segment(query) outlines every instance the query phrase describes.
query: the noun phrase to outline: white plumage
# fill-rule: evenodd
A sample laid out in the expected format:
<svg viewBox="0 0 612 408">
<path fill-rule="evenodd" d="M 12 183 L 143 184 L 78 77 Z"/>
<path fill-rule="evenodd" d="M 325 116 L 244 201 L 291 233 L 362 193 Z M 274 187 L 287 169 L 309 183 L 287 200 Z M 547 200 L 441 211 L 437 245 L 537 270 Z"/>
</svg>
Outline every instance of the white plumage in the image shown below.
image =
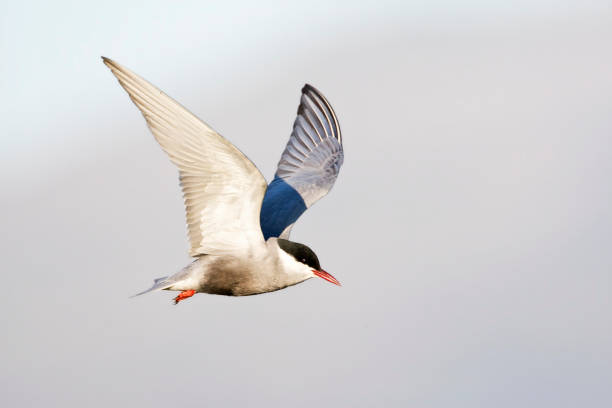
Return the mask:
<svg viewBox="0 0 612 408">
<path fill-rule="evenodd" d="M 104 58 L 104 62 L 112 71 L 137 107 L 141 110 L 151 131 L 160 145 L 179 169 L 185 204 L 190 243 L 190 255 L 235 253 L 254 247 L 262 247 L 264 242 L 259 222 L 261 205 L 267 185 L 265 179 L 252 162 L 233 145 L 182 106 L 142 78 L 110 59 Z"/>
<path fill-rule="evenodd" d="M 183 291 L 174 301 L 178 302 L 198 292 L 239 296 L 270 292 L 319 276 L 333 283 L 340 284 L 331 275 L 321 269 L 316 255 L 307 246 L 272 237 L 265 242 L 260 223 L 260 213 L 267 186 L 265 179 L 252 162 L 232 144 L 182 106 L 142 78 L 112 60 L 103 57 L 103 61 L 111 70 L 145 118 L 149 128 L 162 148 L 178 168 L 185 203 L 190 245 L 190 255 L 197 258 L 194 262 L 172 276 L 155 280 L 153 287 L 143 293 L 163 289 Z M 304 94 L 292 136 L 283 156 L 277 174 L 295 185 L 295 189 L 317 199 L 330 190 L 342 160 L 342 153 L 339 127 L 333 111 L 325 99 L 314 90 Z M 309 153 L 297 153 L 300 144 L 308 147 Z M 330 163 L 336 168 L 332 179 L 328 176 Z M 316 110 L 304 109 L 304 103 L 314 103 Z M 311 138 L 313 132 L 319 136 L 317 140 L 304 141 L 304 137 Z M 291 160 L 301 161 L 300 166 Z"/>
</svg>

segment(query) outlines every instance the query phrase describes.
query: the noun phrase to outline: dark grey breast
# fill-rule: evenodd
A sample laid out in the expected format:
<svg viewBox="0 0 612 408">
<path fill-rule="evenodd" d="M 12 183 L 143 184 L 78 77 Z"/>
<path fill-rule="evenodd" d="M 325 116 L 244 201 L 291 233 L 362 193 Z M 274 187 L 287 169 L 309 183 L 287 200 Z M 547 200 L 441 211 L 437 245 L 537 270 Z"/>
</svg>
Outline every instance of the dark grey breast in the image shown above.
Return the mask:
<svg viewBox="0 0 612 408">
<path fill-rule="evenodd" d="M 321 270 L 320 264 L 318 258 L 314 252 L 306 245 L 294 242 L 284 239 L 278 239 L 277 241 L 280 248 L 287 253 L 294 257 L 297 261 L 307 265 L 316 270 Z"/>
</svg>

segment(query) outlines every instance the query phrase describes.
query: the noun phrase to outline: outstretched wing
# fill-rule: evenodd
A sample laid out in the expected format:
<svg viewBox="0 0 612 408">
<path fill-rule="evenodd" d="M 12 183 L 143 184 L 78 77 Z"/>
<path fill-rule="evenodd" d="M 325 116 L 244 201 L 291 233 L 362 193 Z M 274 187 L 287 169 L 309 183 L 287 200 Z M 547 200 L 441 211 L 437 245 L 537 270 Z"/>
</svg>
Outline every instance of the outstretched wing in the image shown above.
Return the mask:
<svg viewBox="0 0 612 408">
<path fill-rule="evenodd" d="M 316 89 L 307 83 L 303 88 L 297 115 L 290 138 L 279 162 L 275 177 L 268 187 L 261 209 L 260 221 L 264 238 L 275 237 L 288 238 L 293 225 L 302 213 L 330 191 L 336 179 L 343 161 L 342 137 L 339 123 L 333 109 L 325 97 Z"/>
<path fill-rule="evenodd" d="M 103 57 L 104 63 L 108 66 L 144 116 L 152 133 L 172 162 L 179 168 L 180 180 L 185 202 L 190 244 L 190 255 L 234 253 L 249 250 L 264 242 L 259 222 L 260 209 L 266 187 L 265 179 L 251 161 L 233 145 L 175 101 L 145 80 L 112 60 Z"/>
</svg>

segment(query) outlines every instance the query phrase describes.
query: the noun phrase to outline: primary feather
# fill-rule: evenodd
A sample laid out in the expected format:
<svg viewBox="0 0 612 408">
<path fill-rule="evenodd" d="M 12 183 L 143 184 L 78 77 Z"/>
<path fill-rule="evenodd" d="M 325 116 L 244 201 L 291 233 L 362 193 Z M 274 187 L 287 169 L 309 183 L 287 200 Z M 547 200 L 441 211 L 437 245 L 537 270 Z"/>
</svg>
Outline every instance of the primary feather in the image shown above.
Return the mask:
<svg viewBox="0 0 612 408">
<path fill-rule="evenodd" d="M 272 237 L 288 238 L 293 225 L 302 213 L 330 191 L 337 177 L 343 162 L 343 148 L 340 126 L 334 111 L 327 99 L 315 88 L 307 84 L 302 88 L 302 95 L 291 135 L 279 162 L 275 177 L 268 187 L 263 201 L 260 220 L 265 239 Z"/>
<path fill-rule="evenodd" d="M 111 70 L 145 118 L 149 128 L 163 149 L 178 168 L 185 203 L 190 245 L 190 255 L 195 256 L 203 254 L 228 254 L 249 250 L 253 245 L 265 244 L 259 223 L 261 205 L 266 188 L 265 179 L 249 159 L 228 141 L 178 103 L 148 82 L 126 68 L 107 58 L 103 58 L 104 62 Z"/>
</svg>

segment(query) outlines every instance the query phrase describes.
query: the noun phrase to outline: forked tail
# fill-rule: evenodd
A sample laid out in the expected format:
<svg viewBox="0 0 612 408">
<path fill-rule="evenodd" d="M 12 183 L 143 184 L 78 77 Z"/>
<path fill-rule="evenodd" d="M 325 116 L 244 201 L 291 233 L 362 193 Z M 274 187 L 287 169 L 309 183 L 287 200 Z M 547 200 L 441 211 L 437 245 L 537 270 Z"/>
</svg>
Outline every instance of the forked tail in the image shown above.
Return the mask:
<svg viewBox="0 0 612 408">
<path fill-rule="evenodd" d="M 168 280 L 168 276 L 160 278 L 154 280 L 154 283 L 152 287 L 144 291 L 131 296 L 129 297 L 131 298 L 145 294 L 151 292 L 165 289 L 171 286 L 177 282 L 170 281 Z"/>
</svg>

